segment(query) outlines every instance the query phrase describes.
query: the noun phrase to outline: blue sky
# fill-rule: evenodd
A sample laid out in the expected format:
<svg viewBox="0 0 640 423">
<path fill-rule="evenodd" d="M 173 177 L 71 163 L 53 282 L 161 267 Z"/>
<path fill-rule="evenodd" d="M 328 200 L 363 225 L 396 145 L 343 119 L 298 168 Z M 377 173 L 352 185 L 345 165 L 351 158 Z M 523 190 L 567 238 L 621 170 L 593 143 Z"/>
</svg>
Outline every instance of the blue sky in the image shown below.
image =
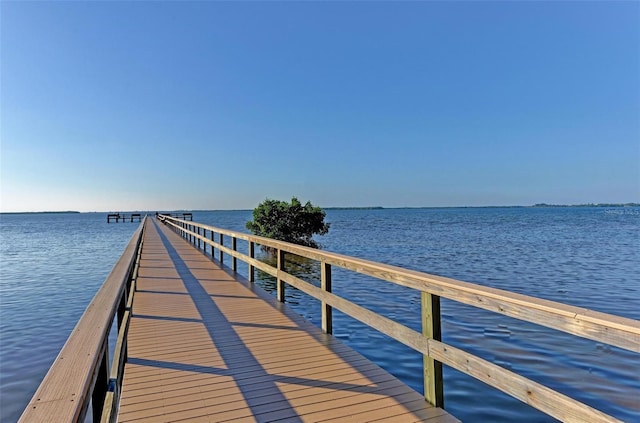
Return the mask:
<svg viewBox="0 0 640 423">
<path fill-rule="evenodd" d="M 3 1 L 0 5 L 1 207 L 2 211 L 89 210 L 251 209 L 266 198 L 287 199 L 294 195 L 322 206 L 437 206 L 526 205 L 540 203 L 640 202 L 640 2 L 33 2 Z"/>
</svg>

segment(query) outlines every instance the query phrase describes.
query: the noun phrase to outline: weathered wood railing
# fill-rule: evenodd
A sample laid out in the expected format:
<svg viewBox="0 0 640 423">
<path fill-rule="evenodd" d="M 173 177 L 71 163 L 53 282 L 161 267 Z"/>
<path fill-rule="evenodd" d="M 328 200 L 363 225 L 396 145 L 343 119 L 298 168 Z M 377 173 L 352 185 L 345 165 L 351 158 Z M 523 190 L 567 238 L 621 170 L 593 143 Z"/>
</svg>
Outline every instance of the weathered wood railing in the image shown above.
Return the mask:
<svg viewBox="0 0 640 423">
<path fill-rule="evenodd" d="M 115 419 L 127 350 L 126 337 L 140 258 L 144 223 L 144 219 L 129 242 L 124 252 L 83 314 L 20 418 L 19 422 L 39 423 L 44 422 L 83 422 L 91 402 L 93 422 L 109 422 Z M 111 366 L 109 362 L 109 334 L 117 315 L 118 336 Z"/>
<path fill-rule="evenodd" d="M 565 395 L 458 348 L 441 342 L 440 323 L 440 296 L 452 300 L 635 352 L 640 354 L 640 321 L 492 288 L 311 248 L 191 222 L 160 215 L 159 219 L 207 253 L 207 245 L 213 258 L 215 249 L 219 251 L 218 261 L 223 262 L 225 253 L 232 258 L 231 269 L 237 271 L 237 258 L 248 264 L 248 280 L 254 282 L 254 269 L 259 269 L 277 278 L 277 298 L 284 302 L 285 283 L 291 285 L 322 302 L 322 327 L 328 334 L 332 332 L 331 309 L 335 308 L 423 354 L 424 364 L 425 398 L 435 406 L 443 406 L 442 364 L 452 367 L 506 393 L 559 420 L 570 422 L 613 422 L 617 419 Z M 419 333 L 403 325 L 331 293 L 331 273 L 332 265 L 421 291 L 423 333 Z M 319 288 L 287 272 L 284 268 L 285 252 L 317 261 L 321 267 L 321 284 Z M 278 264 L 274 267 L 255 258 L 256 244 L 276 250 Z M 237 239 L 247 241 L 247 254 L 237 251 Z M 224 244 L 224 238 L 229 236 L 231 243 Z"/>
</svg>

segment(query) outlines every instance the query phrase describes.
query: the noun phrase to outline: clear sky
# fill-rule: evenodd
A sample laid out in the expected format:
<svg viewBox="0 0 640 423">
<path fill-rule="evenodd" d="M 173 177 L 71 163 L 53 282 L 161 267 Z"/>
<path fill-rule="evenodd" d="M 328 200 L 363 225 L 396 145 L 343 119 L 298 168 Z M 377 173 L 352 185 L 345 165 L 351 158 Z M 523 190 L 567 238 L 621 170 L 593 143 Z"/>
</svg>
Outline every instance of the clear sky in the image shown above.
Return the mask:
<svg viewBox="0 0 640 423">
<path fill-rule="evenodd" d="M 291 196 L 323 206 L 436 206 L 525 205 L 540 203 L 640 202 L 640 1 L 504 2 L 116 2 L 6 1 L 0 2 L 1 207 L 2 211 L 91 210 L 251 209 L 266 198 L 289 200 Z"/>
</svg>

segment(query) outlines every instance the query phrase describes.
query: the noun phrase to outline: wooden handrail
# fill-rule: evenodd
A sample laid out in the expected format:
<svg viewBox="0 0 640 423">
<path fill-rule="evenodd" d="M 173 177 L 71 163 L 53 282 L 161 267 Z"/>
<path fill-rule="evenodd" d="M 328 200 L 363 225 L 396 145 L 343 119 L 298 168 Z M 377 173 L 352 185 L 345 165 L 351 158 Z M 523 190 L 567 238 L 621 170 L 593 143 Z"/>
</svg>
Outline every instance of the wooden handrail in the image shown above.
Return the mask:
<svg viewBox="0 0 640 423">
<path fill-rule="evenodd" d="M 189 224 L 206 230 L 279 250 L 384 280 L 466 304 L 537 324 L 635 352 L 640 354 L 640 322 L 631 319 L 516 293 L 407 269 L 331 252 L 319 250 L 272 239 L 227 230 L 190 221 Z M 248 262 L 249 257 L 241 253 L 231 251 L 202 236 L 190 234 L 232 256 Z M 163 216 L 168 222 L 178 222 L 181 220 Z M 256 260 L 250 260 L 252 265 L 258 267 Z"/>
<path fill-rule="evenodd" d="M 108 337 L 115 317 L 119 314 L 120 326 L 125 325 L 124 311 L 137 257 L 141 246 L 145 217 L 130 240 L 122 255 L 109 274 L 78 322 L 20 418 L 18 422 L 83 422 L 87 412 L 90 400 L 92 400 L 93 421 L 100 421 L 110 382 L 110 377 L 108 358 Z"/>
<path fill-rule="evenodd" d="M 241 233 L 194 222 L 187 222 L 160 214 L 159 219 L 196 245 L 201 241 L 204 249 L 209 245 L 214 258 L 214 248 L 219 250 L 220 260 L 226 254 L 249 265 L 249 280 L 254 281 L 253 269 L 257 268 L 277 278 L 278 282 L 278 298 L 284 300 L 283 290 L 286 283 L 321 301 L 323 309 L 323 329 L 330 328 L 331 308 L 335 308 L 422 353 L 425 358 L 425 393 L 427 400 L 435 405 L 442 406 L 442 381 L 435 365 L 430 370 L 426 364 L 434 361 L 445 364 L 486 383 L 562 421 L 591 422 L 614 422 L 619 420 L 576 400 L 467 352 L 441 342 L 433 329 L 439 326 L 439 298 L 444 297 L 455 301 L 635 352 L 640 354 L 640 321 L 497 289 L 344 255 L 310 248 L 272 239 Z M 423 299 L 423 334 L 403 325 L 331 293 L 330 279 L 319 288 L 287 272 L 282 266 L 282 256 L 285 252 L 318 261 L 324 274 L 335 266 L 421 291 Z M 254 258 L 255 244 L 275 249 L 279 258 L 276 268 Z M 236 238 L 248 242 L 248 254 L 243 254 L 235 249 Z M 223 236 L 231 237 L 234 248 L 228 248 L 222 244 Z M 218 233 L 220 242 L 214 241 L 214 233 Z M 424 325 L 432 325 L 431 329 L 425 330 Z"/>
<path fill-rule="evenodd" d="M 128 356 L 128 337 L 129 326 L 133 308 L 133 303 L 140 264 L 142 251 L 142 243 L 140 243 L 138 248 L 134 266 L 128 285 L 128 295 L 122 298 L 119 311 L 118 334 L 113 357 L 107 390 L 100 420 L 101 423 L 112 423 L 116 421 L 117 411 L 119 406 L 121 389 L 124 377 L 124 369 Z"/>
</svg>

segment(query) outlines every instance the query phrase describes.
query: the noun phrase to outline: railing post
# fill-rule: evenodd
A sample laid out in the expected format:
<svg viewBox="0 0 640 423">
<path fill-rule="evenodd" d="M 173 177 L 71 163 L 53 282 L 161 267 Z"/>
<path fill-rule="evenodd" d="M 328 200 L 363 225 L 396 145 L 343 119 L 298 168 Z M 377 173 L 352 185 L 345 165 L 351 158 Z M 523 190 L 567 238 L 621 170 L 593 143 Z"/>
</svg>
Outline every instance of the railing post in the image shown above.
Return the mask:
<svg viewBox="0 0 640 423">
<path fill-rule="evenodd" d="M 332 333 L 332 307 L 325 302 L 321 302 L 321 311 L 322 329 L 325 333 L 330 334 Z M 331 269 L 331 265 L 322 260 L 321 265 L 321 289 L 327 292 L 331 292 L 332 288 Z"/>
<path fill-rule="evenodd" d="M 206 256 L 207 253 L 207 242 L 203 240 L 203 251 Z M 203 228 L 203 232 L 202 235 L 206 240 L 206 228 Z"/>
<path fill-rule="evenodd" d="M 223 260 L 224 260 L 223 256 L 223 252 L 221 248 L 219 248 L 219 261 L 222 266 L 223 264 Z M 224 237 L 222 233 L 219 233 L 219 242 L 220 246 L 221 246 L 225 245 L 223 243 Z"/>
<path fill-rule="evenodd" d="M 124 316 L 128 298 L 127 299 L 128 294 L 128 290 L 126 286 L 121 297 L 119 303 L 117 310 L 117 325 L 118 331 L 121 326 L 123 320 L 123 316 Z"/>
<path fill-rule="evenodd" d="M 201 241 L 199 237 L 197 239 L 197 244 L 199 250 L 201 247 Z M 200 227 L 198 226 L 196 230 L 197 232 L 198 237 L 200 234 Z"/>
<path fill-rule="evenodd" d="M 215 258 L 214 253 L 214 231 L 212 230 L 210 230 L 210 238 L 212 243 L 211 246 L 211 256 L 213 260 Z"/>
<path fill-rule="evenodd" d="M 434 406 L 444 408 L 443 384 L 442 363 L 424 354 L 423 359 L 424 389 L 425 399 Z M 422 314 L 422 330 L 423 336 L 440 341 L 441 337 L 440 297 L 426 292 L 421 292 Z"/>
<path fill-rule="evenodd" d="M 251 259 L 255 258 L 255 243 L 252 241 L 248 241 L 248 254 Z M 255 269 L 253 265 L 249 265 L 248 272 L 248 278 L 251 283 L 255 282 L 255 277 L 254 273 Z"/>
<path fill-rule="evenodd" d="M 234 255 L 232 258 L 232 269 L 234 272 L 237 271 L 237 259 Z M 235 236 L 233 236 L 232 239 L 232 249 L 234 252 L 237 251 L 237 240 Z"/>
<path fill-rule="evenodd" d="M 279 248 L 277 251 L 277 299 L 281 302 L 285 302 L 285 285 L 284 281 L 280 277 L 280 272 L 285 270 L 285 252 Z"/>
</svg>

